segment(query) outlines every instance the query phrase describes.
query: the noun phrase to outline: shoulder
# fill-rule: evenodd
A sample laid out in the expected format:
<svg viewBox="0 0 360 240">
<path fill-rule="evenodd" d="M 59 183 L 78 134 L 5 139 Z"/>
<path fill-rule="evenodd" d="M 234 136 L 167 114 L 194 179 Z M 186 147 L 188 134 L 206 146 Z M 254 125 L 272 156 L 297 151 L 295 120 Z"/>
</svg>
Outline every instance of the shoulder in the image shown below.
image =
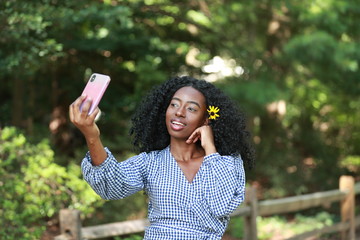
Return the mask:
<svg viewBox="0 0 360 240">
<path fill-rule="evenodd" d="M 231 155 L 221 155 L 218 153 L 214 153 L 204 157 L 204 164 L 210 166 L 214 166 L 221 167 L 229 169 L 235 169 L 239 170 L 243 169 L 243 162 L 240 155 L 233 156 Z"/>
<path fill-rule="evenodd" d="M 161 150 L 155 150 L 147 152 L 142 152 L 139 154 L 133 157 L 133 158 L 137 158 L 140 159 L 145 162 L 152 162 L 152 163 L 161 161 L 169 156 L 169 151 L 168 147 Z"/>
<path fill-rule="evenodd" d="M 222 155 L 217 152 L 218 153 L 213 153 L 204 157 L 204 162 L 216 162 L 225 163 L 229 164 L 242 163 L 242 160 L 240 155 Z"/>
</svg>

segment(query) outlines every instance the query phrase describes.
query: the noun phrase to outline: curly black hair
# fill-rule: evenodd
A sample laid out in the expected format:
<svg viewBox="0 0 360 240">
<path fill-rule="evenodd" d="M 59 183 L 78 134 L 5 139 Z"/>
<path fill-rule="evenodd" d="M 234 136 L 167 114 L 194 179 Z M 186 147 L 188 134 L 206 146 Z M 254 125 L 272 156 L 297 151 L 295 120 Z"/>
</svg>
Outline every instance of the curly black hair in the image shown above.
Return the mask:
<svg viewBox="0 0 360 240">
<path fill-rule="evenodd" d="M 187 76 L 175 77 L 154 88 L 143 100 L 137 109 L 131 120 L 133 125 L 130 130 L 130 134 L 133 138 L 133 145 L 141 152 L 149 152 L 155 150 L 160 150 L 166 148 L 170 143 L 170 136 L 167 130 L 165 119 L 166 111 L 175 92 L 179 89 L 186 86 L 190 86 L 201 92 L 205 97 L 207 106 L 214 106 L 220 109 L 219 113 L 220 117 L 215 120 L 210 120 L 209 124 L 213 129 L 215 145 L 218 152 L 222 155 L 229 155 L 236 156 L 240 154 L 246 166 L 250 168 L 254 165 L 254 150 L 250 140 L 250 134 L 246 129 L 245 118 L 244 114 L 240 111 L 236 104 L 221 91 L 212 84 L 204 80 L 200 80 Z"/>
</svg>

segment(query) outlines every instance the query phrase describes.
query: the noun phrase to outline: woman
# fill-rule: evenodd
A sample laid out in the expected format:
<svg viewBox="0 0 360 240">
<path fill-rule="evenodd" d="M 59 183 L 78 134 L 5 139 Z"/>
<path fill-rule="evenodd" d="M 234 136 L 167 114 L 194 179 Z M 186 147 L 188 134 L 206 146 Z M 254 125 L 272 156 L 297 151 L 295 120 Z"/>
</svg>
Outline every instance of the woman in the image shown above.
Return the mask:
<svg viewBox="0 0 360 240">
<path fill-rule="evenodd" d="M 100 138 L 100 132 L 94 120 L 99 108 L 87 116 L 91 101 L 86 102 L 80 112 L 79 108 L 86 96 L 79 97 L 70 107 L 70 119 L 85 137 L 89 150 L 82 163 L 82 167 L 84 178 L 103 199 L 120 199 L 144 189 L 149 197 L 148 214 L 150 226 L 146 229 L 144 239 L 221 239 L 228 224 L 230 213 L 235 210 L 244 199 L 245 187 L 245 176 L 243 163 L 252 166 L 254 159 L 254 153 L 249 141 L 249 134 L 245 130 L 245 119 L 232 102 L 218 89 L 208 82 L 184 76 L 172 78 L 153 90 L 143 101 L 132 119 L 132 127 L 130 133 L 133 137 L 135 146 L 139 149 L 140 154 L 122 162 L 117 162 L 109 149 L 103 147 Z"/>
</svg>

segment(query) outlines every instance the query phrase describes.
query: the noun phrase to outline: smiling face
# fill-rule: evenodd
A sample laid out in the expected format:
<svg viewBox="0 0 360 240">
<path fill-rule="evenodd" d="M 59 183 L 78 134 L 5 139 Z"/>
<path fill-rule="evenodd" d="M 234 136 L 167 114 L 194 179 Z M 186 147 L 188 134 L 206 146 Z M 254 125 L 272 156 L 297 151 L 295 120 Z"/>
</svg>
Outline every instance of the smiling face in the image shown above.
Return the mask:
<svg viewBox="0 0 360 240">
<path fill-rule="evenodd" d="M 207 120 L 206 101 L 204 95 L 200 92 L 192 87 L 183 87 L 176 92 L 171 100 L 166 112 L 166 123 L 167 129 L 171 138 L 186 140 L 192 133 L 195 129 L 203 125 Z"/>
</svg>

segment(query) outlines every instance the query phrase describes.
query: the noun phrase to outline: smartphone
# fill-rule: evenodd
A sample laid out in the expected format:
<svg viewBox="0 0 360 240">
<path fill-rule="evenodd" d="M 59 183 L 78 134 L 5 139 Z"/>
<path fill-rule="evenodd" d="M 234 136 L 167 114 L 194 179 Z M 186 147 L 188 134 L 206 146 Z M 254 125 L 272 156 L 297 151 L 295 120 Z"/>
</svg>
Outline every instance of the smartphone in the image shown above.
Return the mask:
<svg viewBox="0 0 360 240">
<path fill-rule="evenodd" d="M 90 77 L 82 93 L 82 95 L 86 95 L 87 97 L 86 98 L 83 103 L 87 100 L 86 99 L 91 98 L 92 100 L 92 104 L 89 110 L 88 115 L 89 115 L 95 110 L 99 103 L 104 93 L 110 82 L 110 78 L 109 76 L 97 73 L 93 73 Z M 80 109 L 81 111 L 82 106 L 81 104 Z"/>
</svg>

